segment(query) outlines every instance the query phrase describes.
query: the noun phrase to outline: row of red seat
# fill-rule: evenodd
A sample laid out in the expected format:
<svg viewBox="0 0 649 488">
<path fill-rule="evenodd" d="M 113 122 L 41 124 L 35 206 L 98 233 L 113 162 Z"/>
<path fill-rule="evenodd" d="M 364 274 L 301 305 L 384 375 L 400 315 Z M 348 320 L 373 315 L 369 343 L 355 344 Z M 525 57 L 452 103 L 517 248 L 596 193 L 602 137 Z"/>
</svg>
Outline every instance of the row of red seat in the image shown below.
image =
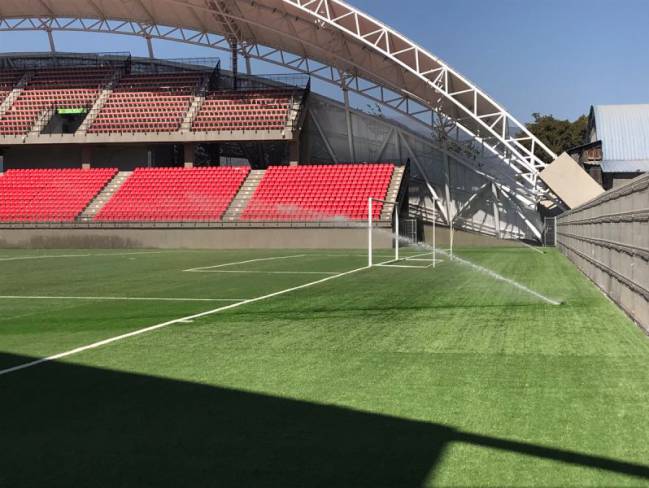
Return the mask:
<svg viewBox="0 0 649 488">
<path fill-rule="evenodd" d="M 200 73 L 165 73 L 163 74 L 134 74 L 123 77 L 116 88 L 102 108 L 89 130 L 92 133 L 119 132 L 171 132 L 179 130 L 183 119 L 190 106 L 197 87 L 204 75 Z"/>
<path fill-rule="evenodd" d="M 73 221 L 88 205 L 91 201 L 114 176 L 118 170 L 113 168 L 88 170 L 78 169 L 32 170 L 8 170 L 0 179 L 0 221 Z"/>
<path fill-rule="evenodd" d="M 270 167 L 266 172 L 251 200 L 242 215 L 242 220 L 286 220 L 291 221 L 340 219 L 355 220 L 367 218 L 368 202 L 370 197 L 384 199 L 387 193 L 394 169 L 394 165 L 382 164 L 355 164 L 351 165 L 323 165 L 284 167 Z M 383 205 L 378 201 L 373 208 L 373 218 L 379 218 Z"/>
<path fill-rule="evenodd" d="M 175 221 L 220 220 L 249 173 L 249 167 L 212 167 L 187 169 L 179 168 L 137 168 L 94 219 L 100 221 Z"/>
<path fill-rule="evenodd" d="M 395 166 L 387 164 L 326 165 L 269 167 L 241 217 L 243 221 L 308 221 L 338 219 L 357 220 L 367 218 L 368 198 L 385 199 Z M 137 168 L 95 217 L 96 221 L 220 221 L 249 173 L 248 167 L 211 167 L 207 168 Z M 116 169 L 10 170 L 0 178 L 0 220 L 21 221 L 73 221 L 115 175 Z M 381 216 L 382 204 L 377 201 L 373 208 L 374 218 Z"/>
<path fill-rule="evenodd" d="M 192 124 L 192 131 L 255 130 L 278 130 L 286 126 L 289 114 L 291 92 L 284 90 L 268 91 L 252 93 L 229 92 L 213 93 L 207 96 Z"/>
<path fill-rule="evenodd" d="M 43 111 L 50 108 L 89 108 L 97 98 L 101 88 L 107 81 L 112 72 L 111 70 L 102 68 L 82 69 L 50 69 L 36 71 L 18 98 L 0 120 L 0 134 L 9 135 L 19 135 L 29 131 Z"/>
</svg>

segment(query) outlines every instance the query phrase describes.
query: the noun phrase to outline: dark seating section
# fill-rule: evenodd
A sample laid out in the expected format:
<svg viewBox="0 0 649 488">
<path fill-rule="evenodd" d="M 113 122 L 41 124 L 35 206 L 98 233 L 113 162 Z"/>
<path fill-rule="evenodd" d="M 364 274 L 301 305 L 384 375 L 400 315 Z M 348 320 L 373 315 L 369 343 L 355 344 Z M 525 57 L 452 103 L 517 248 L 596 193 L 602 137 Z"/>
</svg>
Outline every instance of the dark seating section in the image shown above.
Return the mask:
<svg viewBox="0 0 649 488">
<path fill-rule="evenodd" d="M 120 81 L 118 85 L 102 108 L 88 132 L 93 133 L 132 132 L 174 132 L 179 130 L 183 119 L 190 106 L 203 73 L 185 72 L 183 73 L 149 74 L 135 74 L 124 76 Z"/>
<path fill-rule="evenodd" d="M 266 90 L 253 92 L 221 92 L 208 94 L 199 112 L 194 120 L 192 127 L 192 131 L 223 131 L 246 130 L 280 130 L 286 126 L 289 113 L 289 105 L 291 98 L 291 92 L 284 90 Z"/>
<path fill-rule="evenodd" d="M 109 202 L 103 208 L 96 217 L 96 221 L 209 221 L 220 220 L 241 186 L 249 172 L 247 167 L 216 167 L 212 168 L 138 168 L 124 183 Z"/>
<path fill-rule="evenodd" d="M 35 170 L 10 170 L 0 177 L 0 221 L 21 222 L 60 221 L 73 221 L 116 174 L 117 169 L 69 169 Z"/>
<path fill-rule="evenodd" d="M 385 199 L 394 169 L 392 164 L 350 164 L 348 165 L 317 165 L 286 167 L 270 167 L 266 172 L 248 205 L 242 215 L 242 220 L 271 221 L 313 221 L 339 218 L 353 220 L 367 219 L 369 197 Z M 383 206 L 379 201 L 373 207 L 373 218 L 379 218 Z"/>
<path fill-rule="evenodd" d="M 22 93 L 0 120 L 0 135 L 20 135 L 28 133 L 36 123 L 39 117 L 45 110 L 60 108 L 79 108 L 90 109 L 113 70 L 101 68 L 68 68 L 64 69 L 48 69 L 36 71 Z"/>
</svg>

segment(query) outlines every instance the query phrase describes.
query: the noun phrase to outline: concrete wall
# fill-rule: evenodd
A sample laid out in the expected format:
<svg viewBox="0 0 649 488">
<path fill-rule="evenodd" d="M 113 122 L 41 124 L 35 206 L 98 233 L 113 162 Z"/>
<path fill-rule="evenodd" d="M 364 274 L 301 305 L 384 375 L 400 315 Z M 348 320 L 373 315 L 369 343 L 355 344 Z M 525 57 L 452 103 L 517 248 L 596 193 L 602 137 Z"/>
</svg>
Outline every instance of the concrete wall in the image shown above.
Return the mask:
<svg viewBox="0 0 649 488">
<path fill-rule="evenodd" d="M 0 248 L 149 248 L 172 249 L 347 249 L 367 249 L 367 230 L 362 228 L 262 228 L 223 229 L 35 229 L 0 229 Z M 375 232 L 374 237 L 374 248 L 392 248 L 392 242 L 389 234 Z"/>
<path fill-rule="evenodd" d="M 649 173 L 633 180 L 625 185 L 611 190 L 584 205 L 561 215 L 557 220 L 557 241 L 559 249 L 571 260 L 613 300 L 649 332 Z"/>
<path fill-rule="evenodd" d="M 495 237 L 482 234 L 475 232 L 469 232 L 455 229 L 453 235 L 453 245 L 458 248 L 465 247 L 522 247 L 521 242 L 517 240 L 501 239 Z M 442 248 L 448 248 L 450 245 L 450 235 L 449 228 L 438 225 L 435 230 L 435 239 L 437 247 Z M 425 224 L 424 229 L 424 241 L 431 244 L 433 239 L 433 230 L 432 225 Z"/>
</svg>

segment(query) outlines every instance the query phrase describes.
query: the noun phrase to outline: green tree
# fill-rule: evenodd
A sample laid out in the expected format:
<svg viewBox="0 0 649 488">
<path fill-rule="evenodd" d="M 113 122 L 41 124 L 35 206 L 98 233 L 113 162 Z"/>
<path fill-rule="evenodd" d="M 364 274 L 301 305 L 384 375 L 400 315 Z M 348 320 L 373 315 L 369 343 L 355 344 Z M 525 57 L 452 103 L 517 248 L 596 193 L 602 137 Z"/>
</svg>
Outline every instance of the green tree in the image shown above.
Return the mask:
<svg viewBox="0 0 649 488">
<path fill-rule="evenodd" d="M 588 135 L 588 118 L 585 114 L 581 116 L 574 121 L 556 119 L 551 115 L 543 115 L 539 113 L 532 114 L 534 120 L 526 125 L 528 129 L 554 152 L 558 155 L 571 148 L 586 143 Z M 547 162 L 550 162 L 545 154 L 539 152 L 538 155 Z"/>
</svg>

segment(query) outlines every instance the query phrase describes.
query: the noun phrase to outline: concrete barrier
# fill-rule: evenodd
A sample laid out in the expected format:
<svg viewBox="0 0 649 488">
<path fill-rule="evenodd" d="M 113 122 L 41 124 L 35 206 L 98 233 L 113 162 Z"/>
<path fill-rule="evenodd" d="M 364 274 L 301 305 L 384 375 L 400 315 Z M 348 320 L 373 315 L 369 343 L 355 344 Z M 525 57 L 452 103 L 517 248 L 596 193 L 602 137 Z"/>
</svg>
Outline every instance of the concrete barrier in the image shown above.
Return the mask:
<svg viewBox="0 0 649 488">
<path fill-rule="evenodd" d="M 0 248 L 148 248 L 171 249 L 358 249 L 367 249 L 367 228 L 211 228 L 184 229 L 144 228 L 140 229 L 88 228 L 34 228 L 0 229 Z M 392 247 L 392 240 L 389 234 L 376 232 L 374 236 L 374 247 L 388 249 Z"/>
<path fill-rule="evenodd" d="M 609 191 L 581 206 L 563 214 L 557 218 L 557 246 L 572 261 L 615 302 L 649 333 L 649 173 L 630 181 L 625 185 Z"/>
</svg>

